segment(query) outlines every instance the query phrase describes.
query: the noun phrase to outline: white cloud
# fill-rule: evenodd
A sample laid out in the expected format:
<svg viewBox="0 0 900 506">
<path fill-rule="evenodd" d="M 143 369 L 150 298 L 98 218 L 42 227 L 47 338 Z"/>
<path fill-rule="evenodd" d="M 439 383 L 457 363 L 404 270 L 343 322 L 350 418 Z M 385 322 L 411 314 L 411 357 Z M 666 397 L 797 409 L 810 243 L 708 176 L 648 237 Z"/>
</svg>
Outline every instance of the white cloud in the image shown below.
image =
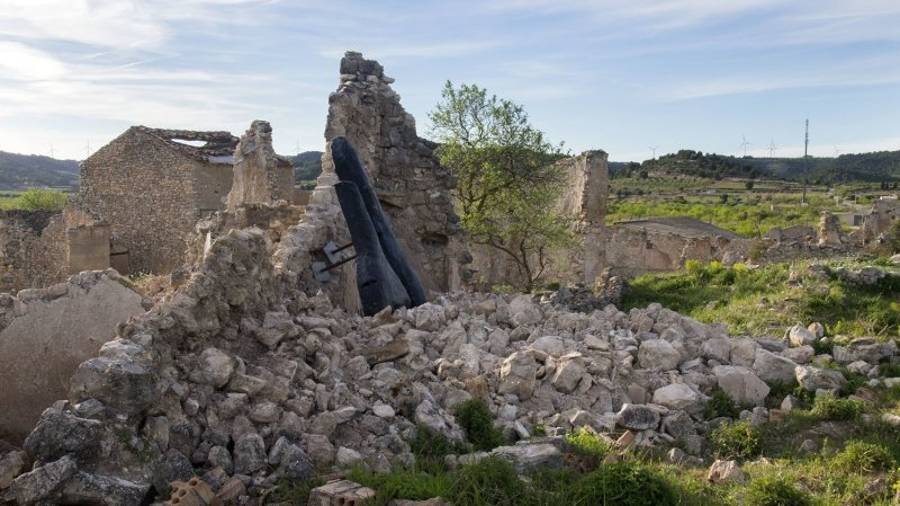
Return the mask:
<svg viewBox="0 0 900 506">
<path fill-rule="evenodd" d="M 8 42 L 0 41 L 0 77 L 11 80 L 39 80 L 59 78 L 65 73 L 65 65 L 52 55 L 17 42 Z"/>
</svg>

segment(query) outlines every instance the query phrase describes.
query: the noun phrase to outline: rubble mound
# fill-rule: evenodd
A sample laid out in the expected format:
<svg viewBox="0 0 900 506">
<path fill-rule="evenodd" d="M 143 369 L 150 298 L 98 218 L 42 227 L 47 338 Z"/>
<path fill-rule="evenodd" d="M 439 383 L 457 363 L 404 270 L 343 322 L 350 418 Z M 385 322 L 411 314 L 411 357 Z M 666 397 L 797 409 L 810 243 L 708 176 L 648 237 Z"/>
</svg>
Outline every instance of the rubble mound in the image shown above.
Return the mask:
<svg viewBox="0 0 900 506">
<path fill-rule="evenodd" d="M 267 237 L 260 229 L 232 230 L 211 241 L 199 267 L 171 298 L 119 328 L 119 337 L 103 345 L 98 356 L 81 363 L 72 378 L 69 398 L 48 408 L 23 446 L 33 469 L 14 478 L 4 494 L 24 505 L 42 501 L 132 504 L 169 497 L 171 483 L 201 476 L 215 490 L 239 490 L 238 494 L 257 494 L 281 478 L 306 479 L 317 469 L 362 464 L 380 472 L 414 463 L 410 443 L 422 426 L 460 442 L 465 434 L 453 414 L 455 406 L 474 397 L 485 401 L 509 441 L 529 439 L 540 430 L 554 436 L 585 425 L 600 433 L 631 430 L 636 447 L 677 443 L 690 454 L 701 455 L 707 434 L 718 422 L 705 419 L 704 406 L 715 390 L 752 409 L 741 416 L 753 420 L 767 418 L 763 404 L 771 389 L 765 381 L 795 379 L 808 391 L 841 389 L 847 381 L 839 371 L 822 368 L 809 341 L 822 337 L 816 327 L 792 329 L 784 340 L 731 339 L 720 325 L 707 325 L 656 305 L 624 312 L 611 305 L 589 312 L 575 312 L 528 295 L 448 294 L 413 309 L 385 310 L 372 317 L 361 317 L 334 306 L 325 294 L 304 291 L 300 264 L 309 258 L 295 248 L 298 235 L 315 242 L 308 222 L 290 229 L 273 257 Z M 867 340 L 833 348 L 834 359 L 876 379 L 878 361 L 898 355 L 896 343 Z M 527 450 L 502 450 L 531 460 L 540 448 Z"/>
</svg>

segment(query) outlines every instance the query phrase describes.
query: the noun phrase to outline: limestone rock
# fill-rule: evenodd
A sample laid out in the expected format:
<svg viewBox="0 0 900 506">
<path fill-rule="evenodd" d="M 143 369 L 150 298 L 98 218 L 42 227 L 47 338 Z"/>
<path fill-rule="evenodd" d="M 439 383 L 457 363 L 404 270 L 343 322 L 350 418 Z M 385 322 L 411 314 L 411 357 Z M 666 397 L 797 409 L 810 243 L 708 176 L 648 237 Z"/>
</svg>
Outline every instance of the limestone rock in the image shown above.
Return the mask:
<svg viewBox="0 0 900 506">
<path fill-rule="evenodd" d="M 17 504 L 26 505 L 41 501 L 49 502 L 53 495 L 58 492 L 62 485 L 76 473 L 77 467 L 75 459 L 68 455 L 58 460 L 46 464 L 16 478 L 10 487 L 9 491 Z"/>
<path fill-rule="evenodd" d="M 669 370 L 676 369 L 681 359 L 680 353 L 667 341 L 659 339 L 655 339 L 642 342 L 639 348 L 638 355 L 639 364 L 643 368 L 655 370 Z"/>
<path fill-rule="evenodd" d="M 263 468 L 266 460 L 264 441 L 260 435 L 253 433 L 248 433 L 240 437 L 235 444 L 234 453 L 234 465 L 235 473 L 242 474 L 250 474 Z"/>
<path fill-rule="evenodd" d="M 765 381 L 780 381 L 786 383 L 790 383 L 794 380 L 796 363 L 787 358 L 775 354 L 763 349 L 757 349 L 753 369 L 760 378 Z"/>
<path fill-rule="evenodd" d="M 97 450 L 103 425 L 100 421 L 76 417 L 74 414 L 51 407 L 46 410 L 34 431 L 26 438 L 24 446 L 30 455 L 39 461 L 48 462 L 58 459 L 68 454 L 79 456 L 84 456 Z"/>
<path fill-rule="evenodd" d="M 551 382 L 556 389 L 564 393 L 572 393 L 578 385 L 582 378 L 587 372 L 583 359 L 579 353 L 575 353 L 561 357 L 554 375 Z"/>
<path fill-rule="evenodd" d="M 814 392 L 820 389 L 831 390 L 840 390 L 847 386 L 847 379 L 838 371 L 830 369 L 824 369 L 811 366 L 797 366 L 795 370 L 795 377 L 800 386 L 807 391 Z"/>
<path fill-rule="evenodd" d="M 22 471 L 25 465 L 25 452 L 19 451 L 10 451 L 0 457 L 0 491 L 5 490 Z"/>
<path fill-rule="evenodd" d="M 737 462 L 733 460 L 716 460 L 709 469 L 707 478 L 710 482 L 717 483 L 729 482 L 738 483 L 745 483 L 747 478 Z"/>
<path fill-rule="evenodd" d="M 762 405 L 770 390 L 769 386 L 764 382 L 752 371 L 746 367 L 734 366 L 715 366 L 713 370 L 718 386 L 736 402 L 740 404 Z"/>
<path fill-rule="evenodd" d="M 660 388 L 654 391 L 652 400 L 654 404 L 658 404 L 674 410 L 685 410 L 692 411 L 701 406 L 706 398 L 705 396 L 686 384 L 680 383 L 675 383 Z"/>
<path fill-rule="evenodd" d="M 562 466 L 562 452 L 555 445 L 544 443 L 523 443 L 512 446 L 502 446 L 494 449 L 490 454 L 494 456 L 511 462 L 519 472 L 523 472 L 539 468 L 558 468 Z"/>
<path fill-rule="evenodd" d="M 211 347 L 204 350 L 201 354 L 199 360 L 199 369 L 191 372 L 191 379 L 196 382 L 211 385 L 217 388 L 222 387 L 228 383 L 235 369 L 235 359 L 226 353 L 214 347 Z"/>
<path fill-rule="evenodd" d="M 817 341 L 817 337 L 815 333 L 809 330 L 809 329 L 798 324 L 791 327 L 788 331 L 788 338 L 792 346 L 796 347 L 806 345 L 811 345 Z"/>
<path fill-rule="evenodd" d="M 156 400 L 159 394 L 157 390 L 157 376 L 151 368 L 130 360 L 97 357 L 82 363 L 77 369 L 70 381 L 70 399 L 76 402 L 85 399 L 94 398 L 107 405 L 129 414 L 138 414 Z"/>
<path fill-rule="evenodd" d="M 500 370 L 500 377 L 499 392 L 504 393 L 514 394 L 521 400 L 526 400 L 530 398 L 534 392 L 538 367 L 531 355 L 522 351 L 513 353 L 502 362 Z"/>
<path fill-rule="evenodd" d="M 150 483 L 127 480 L 112 476 L 108 476 L 83 472 L 79 472 L 64 484 L 61 493 L 62 501 L 67 504 L 92 504 L 107 506 L 120 506 L 141 505 L 150 488 Z"/>
<path fill-rule="evenodd" d="M 618 425 L 629 429 L 640 430 L 655 429 L 659 426 L 660 420 L 660 413 L 656 410 L 645 405 L 630 404 L 626 402 L 617 414 L 616 421 Z"/>
</svg>

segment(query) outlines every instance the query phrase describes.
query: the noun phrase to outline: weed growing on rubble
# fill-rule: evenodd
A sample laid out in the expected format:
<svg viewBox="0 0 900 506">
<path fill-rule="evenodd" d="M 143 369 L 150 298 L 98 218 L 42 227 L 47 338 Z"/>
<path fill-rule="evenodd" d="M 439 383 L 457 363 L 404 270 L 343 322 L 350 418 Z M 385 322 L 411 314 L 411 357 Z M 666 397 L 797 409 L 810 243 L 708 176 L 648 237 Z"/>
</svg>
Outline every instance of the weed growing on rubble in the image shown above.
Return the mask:
<svg viewBox="0 0 900 506">
<path fill-rule="evenodd" d="M 853 399 L 837 398 L 832 395 L 826 394 L 817 397 L 811 411 L 813 415 L 825 420 L 857 420 L 866 407 L 862 401 Z"/>
<path fill-rule="evenodd" d="M 504 444 L 505 440 L 502 432 L 494 427 L 494 416 L 484 401 L 478 398 L 474 398 L 457 405 L 455 412 L 455 418 L 464 431 L 467 439 L 477 451 L 489 451 Z"/>
<path fill-rule="evenodd" d="M 755 457 L 761 451 L 760 431 L 745 420 L 740 422 L 728 423 L 723 424 L 714 430 L 710 436 L 710 441 L 713 445 L 716 456 L 720 458 L 745 460 Z"/>
<path fill-rule="evenodd" d="M 792 481 L 776 476 L 764 476 L 753 481 L 748 487 L 744 498 L 748 506 L 806 506 L 812 504 L 808 494 L 797 489 Z"/>
<path fill-rule="evenodd" d="M 736 418 L 739 414 L 740 410 L 738 406 L 735 402 L 725 391 L 716 386 L 711 393 L 711 397 L 704 407 L 704 417 L 707 419 L 722 417 Z"/>
</svg>

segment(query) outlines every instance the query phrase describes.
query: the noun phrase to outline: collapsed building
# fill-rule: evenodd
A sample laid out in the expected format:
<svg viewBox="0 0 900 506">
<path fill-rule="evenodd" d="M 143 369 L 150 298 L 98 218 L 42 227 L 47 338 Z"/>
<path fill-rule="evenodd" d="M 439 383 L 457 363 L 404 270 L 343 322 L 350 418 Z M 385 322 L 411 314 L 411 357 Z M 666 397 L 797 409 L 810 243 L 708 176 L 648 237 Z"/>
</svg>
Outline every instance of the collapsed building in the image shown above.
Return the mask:
<svg viewBox="0 0 900 506">
<path fill-rule="evenodd" d="M 163 299 L 113 329 L 116 338 L 101 345 L 97 354 L 80 362 L 65 382 L 65 397 L 48 405 L 18 451 L 0 448 L 0 500 L 20 504 L 138 505 L 164 500 L 173 488 L 203 482 L 226 504 L 259 502 L 281 480 L 309 480 L 317 469 L 363 465 L 380 472 L 416 463 L 410 443 L 421 426 L 460 442 L 464 434 L 451 411 L 463 401 L 479 397 L 497 414 L 505 435 L 522 443 L 495 449 L 495 455 L 522 464 L 529 456 L 562 460 L 561 438 L 529 442 L 541 426 L 552 435 L 585 425 L 599 432 L 629 431 L 635 445 L 678 444 L 694 457 L 702 454 L 708 432 L 722 420 L 705 420 L 703 407 L 715 387 L 752 409 L 753 420 L 775 418 L 778 410 L 764 408 L 771 388 L 764 382 L 796 379 L 805 391 L 836 390 L 847 384 L 842 372 L 816 366 L 814 344 L 822 335 L 802 327 L 790 329 L 789 340 L 730 338 L 722 326 L 703 324 L 656 305 L 626 313 L 611 306 L 590 313 L 573 312 L 527 295 L 449 294 L 415 308 L 387 308 L 372 317 L 361 317 L 353 306 L 353 262 L 333 261 L 328 245 L 346 245 L 347 227 L 329 183 L 335 172 L 326 170 L 309 205 L 295 216 L 282 202 L 256 203 L 255 191 L 236 192 L 232 208 L 214 212 L 187 233 L 189 273 Z M 433 195 L 421 195 L 419 185 L 444 181 L 445 174 L 433 158 L 428 144 L 413 140 L 414 130 L 377 63 L 350 52 L 341 63 L 341 87 L 331 100 L 328 141 L 339 133 L 352 138 L 401 240 L 435 239 L 408 251 L 423 275 L 437 288 L 452 286 L 466 256 L 444 185 L 432 186 Z M 66 285 L 0 299 L 16 310 L 30 301 L 28 325 L 37 325 L 46 305 L 61 312 L 99 285 L 130 305 L 139 301 L 118 287 L 128 283 L 109 272 L 81 274 Z M 574 161 L 572 176 L 581 179 L 581 195 L 563 202 L 585 234 L 601 234 L 605 186 L 587 181 L 605 168 L 605 155 L 588 155 Z M 247 147 L 244 181 L 265 190 L 278 168 L 264 124 L 254 124 L 240 141 Z M 833 348 L 834 359 L 879 380 L 877 362 L 897 356 L 897 344 L 868 341 Z M 596 273 L 600 248 L 585 249 L 578 277 Z M 400 121 L 401 140 L 387 144 L 382 136 Z M 327 262 L 329 277 L 314 267 Z M 397 160 L 405 172 L 395 172 L 390 160 Z"/>
</svg>

